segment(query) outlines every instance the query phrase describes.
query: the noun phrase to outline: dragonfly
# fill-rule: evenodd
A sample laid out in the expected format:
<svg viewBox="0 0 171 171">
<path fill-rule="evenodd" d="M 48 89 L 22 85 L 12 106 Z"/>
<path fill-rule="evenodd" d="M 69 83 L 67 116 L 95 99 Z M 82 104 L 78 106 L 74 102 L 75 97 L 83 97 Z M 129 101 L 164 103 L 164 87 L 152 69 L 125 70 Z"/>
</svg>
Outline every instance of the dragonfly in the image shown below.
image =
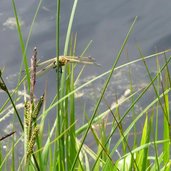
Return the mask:
<svg viewBox="0 0 171 171">
<path fill-rule="evenodd" d="M 49 70 L 53 68 L 58 68 L 60 72 L 63 65 L 64 66 L 68 64 L 69 63 L 73 63 L 87 65 L 92 65 L 101 66 L 100 64 L 96 63 L 95 59 L 91 57 L 87 57 L 71 56 L 59 56 L 59 61 L 57 65 L 57 57 L 54 57 L 50 59 L 43 62 L 38 62 L 37 64 L 37 68 L 43 68 L 39 70 L 38 70 L 36 75 L 38 75 L 38 76 Z"/>
<path fill-rule="evenodd" d="M 62 67 L 68 64 L 69 63 L 81 64 L 86 65 L 94 65 L 99 67 L 100 66 L 101 68 L 101 65 L 97 63 L 96 62 L 95 58 L 89 57 L 72 56 L 67 56 L 61 55 L 63 56 L 59 56 L 59 65 L 58 67 L 57 61 L 57 57 L 53 57 L 50 59 L 46 60 L 42 62 L 39 60 L 36 65 L 36 76 L 40 76 L 43 75 L 50 70 L 54 68 L 57 68 L 59 72 L 62 72 Z M 15 78 L 19 76 L 20 75 L 15 73 L 5 78 L 9 81 L 12 82 L 12 80 L 17 79 Z M 21 75 L 25 75 L 25 71 L 23 70 L 21 74 Z"/>
</svg>

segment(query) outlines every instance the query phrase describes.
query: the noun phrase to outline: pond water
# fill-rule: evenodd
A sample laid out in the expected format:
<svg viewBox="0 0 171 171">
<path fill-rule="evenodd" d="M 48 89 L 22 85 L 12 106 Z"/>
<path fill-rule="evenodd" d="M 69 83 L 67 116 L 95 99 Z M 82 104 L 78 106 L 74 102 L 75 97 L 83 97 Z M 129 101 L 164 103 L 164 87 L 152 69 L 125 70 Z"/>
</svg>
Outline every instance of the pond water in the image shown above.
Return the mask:
<svg viewBox="0 0 171 171">
<path fill-rule="evenodd" d="M 78 84 L 84 83 L 87 79 L 110 69 L 113 63 L 127 33 L 135 17 L 138 16 L 133 32 L 119 61 L 119 65 L 128 61 L 128 55 L 130 60 L 136 59 L 140 56 L 137 47 L 140 47 L 144 55 L 149 55 L 155 52 L 170 48 L 171 42 L 171 15 L 170 11 L 171 7 L 171 1 L 167 0 L 145 0 L 141 1 L 133 0 L 120 0 L 116 1 L 110 0 L 107 1 L 97 0 L 90 1 L 86 0 L 79 0 L 73 25 L 73 33 L 77 33 L 77 54 L 80 55 L 88 43 L 93 39 L 93 42 L 85 55 L 94 57 L 102 66 L 101 68 L 90 66 L 86 67 L 82 78 Z M 18 72 L 22 57 L 17 32 L 15 25 L 11 1 L 2 0 L 0 8 L 0 49 L 1 53 L 0 58 L 1 62 L 0 67 L 5 67 L 5 77 L 7 78 L 14 73 Z M 36 19 L 28 46 L 27 56 L 31 57 L 33 47 L 38 47 L 38 55 L 41 60 L 45 60 L 55 56 L 56 53 L 55 48 L 55 24 L 56 6 L 55 1 L 43 1 L 40 8 L 39 13 Z M 129 68 L 125 68 L 117 71 L 114 75 L 111 83 L 105 97 L 110 105 L 116 100 L 116 97 L 120 98 L 129 88 L 130 84 L 128 73 Z M 16 4 L 22 28 L 23 38 L 26 41 L 34 14 L 38 4 L 38 1 L 31 0 L 29 1 L 16 0 Z M 94 106 L 93 103 L 97 100 L 98 94 L 104 82 L 105 78 L 102 79 L 86 88 L 77 94 L 80 103 L 86 104 L 87 112 L 91 112 Z M 62 0 L 61 5 L 61 21 L 60 54 L 63 54 L 63 48 L 70 14 L 72 7 L 73 1 Z M 137 90 L 143 87 L 147 84 L 147 75 L 142 63 L 138 63 L 133 65 L 132 66 L 132 78 L 135 89 Z M 38 96 L 42 94 L 46 80 L 48 80 L 48 96 L 52 97 L 56 88 L 54 79 L 55 73 L 51 71 L 45 77 L 40 79 L 37 84 L 44 85 L 39 87 L 36 92 Z M 149 60 L 150 71 L 155 73 L 155 60 Z M 6 122 L 1 122 L 1 127 L 4 127 L 10 123 L 10 119 L 6 118 Z M 78 113 L 84 112 L 82 108 L 78 107 Z M 8 84 L 12 89 L 14 82 L 9 82 Z M 4 102 L 5 97 L 0 99 L 0 103 Z M 143 101 L 140 105 L 145 105 Z M 122 110 L 123 110 L 128 106 L 124 106 Z M 150 97 L 146 102 L 150 101 Z M 77 102 L 77 106 L 81 105 Z M 141 106 L 137 106 L 138 110 Z"/>
</svg>

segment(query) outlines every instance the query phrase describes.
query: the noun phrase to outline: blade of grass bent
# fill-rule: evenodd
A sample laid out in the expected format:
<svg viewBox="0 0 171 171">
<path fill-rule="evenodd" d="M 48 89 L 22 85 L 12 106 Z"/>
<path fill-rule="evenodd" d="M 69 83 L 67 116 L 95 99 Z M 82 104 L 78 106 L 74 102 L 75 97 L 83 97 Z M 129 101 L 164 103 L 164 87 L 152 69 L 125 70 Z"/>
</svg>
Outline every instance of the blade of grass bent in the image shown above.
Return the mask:
<svg viewBox="0 0 171 171">
<path fill-rule="evenodd" d="M 139 119 L 151 108 L 154 104 L 158 102 L 158 98 L 154 99 L 141 113 L 133 120 L 135 121 L 132 121 L 128 128 L 124 131 L 124 136 L 127 136 L 130 131 L 134 126 Z M 112 156 L 116 150 L 123 140 L 123 137 L 121 137 L 116 143 L 110 154 Z M 165 94 L 166 94 L 171 91 L 171 89 L 169 89 L 167 90 L 158 97 L 162 98 L 164 93 Z M 124 115 L 119 122 L 120 123 L 123 119 L 125 117 L 125 113 Z M 98 157 L 99 158 L 101 153 L 100 152 Z M 108 140 L 106 143 L 107 145 Z M 112 132 L 111 135 L 113 135 Z M 110 160 L 109 161 L 110 163 Z M 107 165 L 107 162 L 106 163 Z"/>
<path fill-rule="evenodd" d="M 21 48 L 24 62 L 26 72 L 26 76 L 28 85 L 28 89 L 30 90 L 30 79 L 29 68 L 25 52 L 25 47 L 22 34 L 21 29 L 19 22 L 17 11 L 15 3 L 15 0 L 12 0 L 12 4 L 15 17 L 17 25 L 17 29 L 20 43 Z"/>
<path fill-rule="evenodd" d="M 60 132 L 62 133 L 56 137 L 51 142 L 50 140 L 53 135 L 54 129 L 55 129 L 56 119 L 53 125 L 53 129 L 52 127 L 53 130 L 50 131 L 50 135 L 48 137 L 47 141 L 45 143 L 44 147 L 41 148 L 37 150 L 32 154 L 34 154 L 38 152 L 43 151 L 43 156 L 44 158 L 46 154 L 47 156 L 49 146 L 54 143 L 58 140 L 64 135 L 75 125 L 77 121 L 76 121 L 70 125 L 66 130 L 65 128 L 64 132 Z"/>
<path fill-rule="evenodd" d="M 65 41 L 64 54 L 65 55 L 66 55 L 68 51 L 69 43 L 71 32 L 73 21 L 75 14 L 76 9 L 78 1 L 79 0 L 74 0 L 73 8 L 72 9 L 70 18 L 68 28 L 66 37 Z"/>
<path fill-rule="evenodd" d="M 24 128 L 24 127 L 20 116 L 15 104 L 9 91 L 1 75 L 0 76 L 1 83 L 5 86 L 5 90 L 4 90 L 8 96 L 8 98 L 9 98 L 12 105 L 16 114 L 18 120 L 21 126 L 23 132 Z"/>
<path fill-rule="evenodd" d="M 39 0 L 39 3 L 37 7 L 36 11 L 34 15 L 33 21 L 32 21 L 28 36 L 26 41 L 26 45 L 24 45 L 24 43 L 22 35 L 21 29 L 18 18 L 17 11 L 15 3 L 15 0 L 12 0 L 12 2 L 14 13 L 16 20 L 18 33 L 20 42 L 20 44 L 22 52 L 23 59 L 22 63 L 23 65 L 23 60 L 24 62 L 26 72 L 26 76 L 28 84 L 28 89 L 30 89 L 30 79 L 29 79 L 30 77 L 28 64 L 27 59 L 26 52 L 28 45 L 31 35 L 33 28 L 33 26 L 34 24 L 39 10 L 42 2 L 42 0 Z M 21 64 L 20 70 L 20 74 L 22 71 L 22 65 Z"/>
<path fill-rule="evenodd" d="M 83 84 L 77 88 L 73 91 L 69 93 L 63 97 L 58 100 L 57 102 L 50 104 L 50 106 L 42 113 L 46 114 L 60 103 L 73 94 L 85 87 L 95 81 L 105 76 L 111 72 L 111 69 L 107 71 L 106 72 L 99 75 Z M 115 68 L 114 71 L 115 71 L 124 67 L 132 64 L 135 63 L 142 61 L 143 59 L 142 59 L 143 58 L 139 59 L 126 63 Z M 160 55 L 166 52 L 168 52 L 171 50 L 168 50 L 164 51 L 154 54 L 147 56 L 144 58 L 145 59 L 149 59 L 157 55 Z M 24 81 L 23 79 L 22 83 Z M 56 99 L 56 97 L 53 98 Z"/>
<path fill-rule="evenodd" d="M 19 39 L 22 52 L 23 59 L 25 67 L 26 75 L 28 89 L 30 92 L 30 77 L 29 68 L 26 55 L 26 47 L 25 47 L 22 35 L 21 29 L 18 18 L 17 11 L 15 3 L 15 0 L 12 0 L 12 4 L 15 17 L 16 18 L 17 28 Z M 39 168 L 38 164 L 34 155 L 33 156 L 37 169 L 39 170 Z M 39 5 L 37 9 L 41 8 L 40 7 L 41 1 L 38 2 L 40 2 Z M 20 70 L 21 72 L 22 68 L 21 70 L 22 66 L 22 64 Z M 31 36 L 31 32 L 30 30 L 30 34 Z M 37 12 L 38 14 L 38 9 Z M 35 16 L 36 18 L 36 15 Z"/>
<path fill-rule="evenodd" d="M 136 148 L 132 150 L 132 153 L 136 153 L 144 149 L 144 148 L 151 147 L 149 146 L 156 144 L 154 143 L 158 144 L 162 144 L 168 142 L 169 142 L 169 138 L 168 140 L 159 140 L 155 142 L 153 141 L 154 142 L 149 142 L 139 146 L 139 147 Z M 121 157 L 120 160 L 121 160 L 128 156 L 129 154 L 130 156 L 130 152 L 128 152 L 128 153 Z"/>
<path fill-rule="evenodd" d="M 169 98 L 168 94 L 165 94 L 163 98 L 164 100 L 164 105 L 162 105 L 162 103 L 160 99 L 159 99 L 159 103 L 163 112 L 164 116 L 163 123 L 164 121 L 163 125 L 164 127 L 163 136 L 164 134 L 164 139 L 169 139 L 169 123 L 170 125 L 169 120 L 169 102 L 168 98 Z M 165 161 L 164 159 L 164 161 L 166 165 L 170 158 L 170 145 L 168 143 L 164 143 L 163 147 L 165 148 L 162 150 L 166 152 L 164 156 Z M 151 78 L 150 72 L 145 60 L 143 60 L 145 66 L 148 73 L 148 75 L 151 81 L 152 81 L 152 76 Z M 162 92 L 163 90 L 170 86 L 168 86 L 168 82 L 166 82 L 170 79 L 167 79 L 164 85 L 163 84 L 161 80 Z M 153 82 L 153 88 L 157 97 L 159 98 L 159 97 L 157 89 L 154 84 Z M 166 65 L 166 71 L 168 71 L 167 68 L 168 70 L 168 65 Z M 142 57 L 143 59 L 143 56 L 140 50 L 139 50 Z M 165 57 L 165 61 L 167 64 L 167 61 Z M 164 74 L 167 75 L 167 74 L 168 73 Z M 164 87 L 165 85 L 165 88 Z"/>
<path fill-rule="evenodd" d="M 131 32 L 133 29 L 133 27 L 137 19 L 137 18 L 136 16 L 130 28 L 122 45 L 120 51 L 119 51 L 115 61 L 114 62 L 112 69 L 104 86 L 100 97 L 97 103 L 92 116 L 89 122 L 89 125 L 85 133 L 81 144 L 77 152 L 77 154 L 73 163 L 71 170 L 74 170 L 75 165 L 79 156 L 79 154 L 81 150 L 82 147 L 87 135 L 92 123 L 95 116 L 97 112 L 99 106 L 104 95 L 109 83 L 112 76 L 117 63 L 118 63 L 118 59 L 119 60 L 123 50 L 127 42 Z"/>
<path fill-rule="evenodd" d="M 125 117 L 132 108 L 145 93 L 157 78 L 166 66 L 167 66 L 171 59 L 171 56 L 168 60 L 163 66 L 160 70 L 156 75 L 154 78 L 144 90 L 136 99 L 132 104 L 127 110 L 122 117 L 119 122 L 119 123 L 122 122 Z M 127 135 L 132 128 L 139 119 L 144 113 L 145 112 L 151 107 L 159 100 L 157 99 L 156 101 L 156 99 L 148 105 L 140 114 L 130 125 L 124 133 L 124 136 L 128 136 Z M 121 137 L 118 141 L 113 149 L 112 148 L 111 155 L 116 151 L 116 150 L 120 143 L 122 142 L 123 138 Z M 168 90 L 163 93 L 167 93 L 171 90 L 169 88 Z M 163 97 L 163 94 L 159 96 L 160 98 Z"/>
<path fill-rule="evenodd" d="M 159 97 L 157 89 L 153 81 L 151 80 L 153 80 L 151 75 L 150 72 L 149 67 L 147 65 L 146 60 L 145 60 L 143 55 L 140 49 L 139 50 L 140 54 L 143 59 L 144 59 L 143 62 L 145 66 L 146 70 L 148 74 L 148 76 L 150 79 L 150 80 L 152 83 L 153 88 L 155 93 L 158 98 L 159 98 Z M 168 112 L 166 111 L 165 111 L 163 106 L 161 100 L 159 99 L 159 103 L 163 112 L 166 119 L 169 125 L 169 121 L 167 116 L 169 114 L 165 112 Z M 167 66 L 166 67 L 167 69 Z"/>
<path fill-rule="evenodd" d="M 168 64 L 170 62 L 171 58 L 171 56 L 166 63 L 165 63 L 161 69 L 156 75 L 154 78 L 149 84 L 143 91 L 136 99 L 132 104 L 127 110 L 122 117 L 119 122 L 120 124 L 132 108 L 133 106 L 134 108 L 134 106 L 145 93 L 150 87 L 160 74 Z M 112 155 L 115 151 L 119 145 L 122 141 L 124 139 L 120 138 L 115 146 L 112 151 L 111 154 Z M 112 131 L 111 136 L 113 135 L 113 134 L 116 129 L 116 126 L 113 130 L 113 133 Z M 100 157 L 100 154 L 102 153 L 100 153 L 98 157 Z M 96 161 L 94 165 L 95 167 L 96 163 Z M 125 135 L 124 133 L 125 137 L 128 133 Z M 106 145 L 108 142 L 107 140 Z"/>
<path fill-rule="evenodd" d="M 93 121 L 93 123 L 95 123 L 99 121 L 100 120 L 104 119 L 104 117 L 105 117 L 109 114 L 110 110 L 114 110 L 115 109 L 119 106 L 121 106 L 121 105 L 129 100 L 134 96 L 139 93 L 142 89 L 139 90 L 133 93 L 129 96 L 125 98 L 117 103 L 112 104 L 110 108 L 111 109 L 109 109 L 95 117 Z M 76 134 L 77 136 L 81 134 L 88 126 L 88 123 L 85 124 L 79 128 L 77 129 Z"/>
<path fill-rule="evenodd" d="M 88 85 L 104 76 L 110 73 L 112 71 L 110 70 L 106 71 L 105 73 L 103 73 L 87 82 L 76 89 L 68 94 L 64 97 L 62 98 L 57 102 L 50 105 L 49 109 L 46 110 L 45 113 L 49 112 L 51 109 L 55 107 L 55 106 L 66 98 L 70 96 L 72 94 L 78 91 Z M 143 59 L 141 59 L 143 58 L 139 59 L 126 63 L 115 68 L 115 70 L 116 70 L 120 69 L 124 67 L 132 64 L 135 63 L 142 61 Z M 149 59 L 158 55 L 160 55 L 166 53 L 170 51 L 170 50 L 171 49 L 167 50 L 157 53 L 144 57 L 144 59 L 145 59 Z M 11 95 L 11 97 L 12 97 L 24 81 L 25 81 L 26 77 L 23 77 L 23 78 L 20 82 L 16 87 L 14 91 Z M 1 106 L 0 113 L 1 113 L 7 104 L 8 104 L 9 100 L 8 98 L 2 107 Z M 36 75 L 39 77 L 41 74 Z"/>
<path fill-rule="evenodd" d="M 137 117 L 136 119 L 135 117 L 135 119 L 125 131 L 124 134 L 124 136 L 128 136 L 127 135 L 133 127 L 138 120 L 142 117 L 144 113 L 150 109 L 154 104 L 158 102 L 158 98 L 157 98 L 151 102 Z M 121 139 L 119 139 L 111 153 L 112 154 L 113 154 L 119 145 L 122 141 L 122 137 Z M 159 97 L 162 98 L 164 94 L 166 94 L 170 92 L 171 90 L 171 89 L 167 89 L 166 91 L 162 93 Z M 123 118 L 120 119 L 123 120 Z"/>
</svg>

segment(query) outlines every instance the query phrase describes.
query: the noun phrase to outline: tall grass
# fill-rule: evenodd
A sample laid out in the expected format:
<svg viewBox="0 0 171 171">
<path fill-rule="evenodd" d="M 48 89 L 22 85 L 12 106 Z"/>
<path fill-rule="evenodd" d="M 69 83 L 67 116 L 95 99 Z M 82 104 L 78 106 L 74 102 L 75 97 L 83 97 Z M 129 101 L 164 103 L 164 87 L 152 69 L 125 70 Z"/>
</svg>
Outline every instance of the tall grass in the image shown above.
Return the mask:
<svg viewBox="0 0 171 171">
<path fill-rule="evenodd" d="M 27 42 L 24 44 L 22 33 L 18 19 L 17 8 L 14 0 L 12 0 L 14 15 L 16 19 L 20 45 L 21 46 L 26 76 L 19 81 L 14 92 L 10 93 L 3 78 L 3 71 L 0 75 L 0 88 L 8 95 L 8 99 L 4 103 L 0 110 L 2 119 L 5 115 L 10 100 L 22 129 L 18 131 L 14 125 L 14 129 L 18 133 L 10 137 L 12 144 L 5 153 L 0 150 L 0 169 L 3 170 L 67 170 L 120 170 L 170 170 L 171 163 L 170 154 L 170 127 L 170 99 L 171 81 L 169 68 L 171 56 L 165 57 L 170 50 L 165 51 L 146 56 L 139 50 L 140 57 L 136 60 L 117 66 L 128 40 L 136 23 L 137 18 L 136 16 L 115 59 L 112 68 L 108 71 L 99 75 L 78 87 L 75 84 L 80 78 L 85 66 L 81 69 L 77 79 L 74 73 L 76 66 L 75 64 L 69 64 L 63 67 L 63 73 L 56 71 L 56 86 L 57 88 L 52 101 L 49 106 L 45 106 L 46 98 L 46 94 L 37 102 L 31 102 L 31 108 L 28 103 L 29 99 L 25 96 L 23 115 L 19 114 L 17 106 L 18 98 L 14 98 L 19 90 L 21 85 L 27 83 L 26 94 L 30 94 L 32 83 L 30 72 L 26 55 L 29 39 L 42 1 L 40 1 L 34 16 Z M 132 73 L 128 70 L 130 82 L 130 92 L 121 99 L 117 98 L 116 102 L 110 106 L 105 98 L 105 94 L 110 83 L 112 76 L 117 70 L 138 62 L 142 60 L 150 81 L 146 86 L 138 90 L 134 89 L 132 83 Z M 93 112 L 87 115 L 87 112 L 82 113 L 82 117 L 86 116 L 86 121 L 79 128 L 77 125 L 78 120 L 75 108 L 75 93 L 89 85 L 93 82 L 105 76 L 108 76 L 104 84 L 98 99 L 94 106 Z M 73 21 L 78 1 L 75 0 L 72 9 L 68 27 L 64 49 L 64 55 L 76 56 L 76 52 L 77 36 L 71 35 Z M 59 67 L 60 43 L 60 11 L 62 10 L 60 0 L 57 1 L 56 25 L 56 60 Z M 151 89 L 154 89 L 154 98 L 140 111 L 136 112 L 135 107 L 138 103 Z M 157 70 L 156 75 L 152 77 L 147 61 L 148 58 L 156 59 Z M 56 109 L 56 119 L 52 122 L 48 124 L 47 116 L 52 115 L 52 109 Z M 125 118 L 131 113 L 134 113 L 131 122 L 126 128 L 124 124 Z M 86 144 L 86 140 L 91 132 L 91 141 L 94 141 L 96 147 L 90 148 L 89 144 Z M 103 101 L 108 109 L 101 114 L 99 108 Z M 121 111 L 122 105 L 126 102 L 130 104 L 123 114 Z M 24 148 L 21 159 L 17 154 L 21 144 Z M 162 66 L 159 61 L 159 55 L 165 59 Z M 139 134 L 137 127 L 141 120 L 141 130 Z M 113 143 L 115 136 L 119 131 L 119 138 Z M 44 101 L 43 109 L 40 111 L 41 104 Z M 162 128 L 162 138 L 158 135 Z M 133 131 L 134 135 L 130 142 L 130 137 Z M 45 132 L 45 124 L 49 126 Z M 87 49 L 86 47 L 82 54 L 83 55 Z M 5 142 L 7 138 L 2 141 Z"/>
</svg>

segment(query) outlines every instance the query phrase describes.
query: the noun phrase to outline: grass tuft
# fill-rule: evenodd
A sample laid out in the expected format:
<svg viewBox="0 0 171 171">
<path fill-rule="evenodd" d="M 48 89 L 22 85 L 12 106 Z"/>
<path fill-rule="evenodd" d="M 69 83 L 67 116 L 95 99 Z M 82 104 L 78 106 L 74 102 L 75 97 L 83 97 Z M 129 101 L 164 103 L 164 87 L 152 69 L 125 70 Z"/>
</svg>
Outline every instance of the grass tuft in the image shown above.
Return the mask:
<svg viewBox="0 0 171 171">
<path fill-rule="evenodd" d="M 82 57 L 93 41 L 89 41 L 79 58 L 76 54 L 77 38 L 77 34 L 72 34 L 72 27 L 77 6 L 78 0 L 74 0 L 72 9 L 68 25 L 62 58 L 60 55 L 60 34 L 61 1 L 57 0 L 56 13 L 56 58 L 37 64 L 37 59 L 33 58 L 37 56 L 37 49 L 33 49 L 32 64 L 29 68 L 26 53 L 33 27 L 41 5 L 41 0 L 39 2 L 35 13 L 26 44 L 24 44 L 21 27 L 19 22 L 15 0 L 12 0 L 12 5 L 16 21 L 19 40 L 23 61 L 21 64 L 21 69 L 23 64 L 26 72 L 24 77 L 19 79 L 18 84 L 13 92 L 9 90 L 3 78 L 3 72 L 0 72 L 0 89 L 6 93 L 8 97 L 0 109 L 0 123 L 9 115 L 7 111 L 12 108 L 16 114 L 16 117 L 22 129 L 18 131 L 16 124 L 16 119 L 12 120 L 15 134 L 10 133 L 1 138 L 0 151 L 0 170 L 40 170 L 42 171 L 47 170 L 51 171 L 56 170 L 112 170 L 116 171 L 123 170 L 127 171 L 134 170 L 170 170 L 171 165 L 170 152 L 171 127 L 170 120 L 170 102 L 171 80 L 169 68 L 170 64 L 171 56 L 167 56 L 169 49 L 164 51 L 155 53 L 145 57 L 139 48 L 139 58 L 117 66 L 126 45 L 138 18 L 136 16 L 114 61 L 111 69 L 91 79 L 82 85 L 78 86 L 77 82 L 81 79 L 82 73 L 86 68 L 86 64 L 96 64 L 93 58 Z M 107 76 L 106 80 L 99 94 L 92 113 L 85 111 L 79 114 L 79 115 L 86 118 L 83 123 L 79 123 L 75 93 L 96 81 Z M 41 93 L 44 95 L 38 99 L 40 100 L 35 99 L 34 92 L 38 76 L 45 74 L 44 70 L 36 71 L 37 67 L 48 63 L 52 66 L 56 65 L 56 91 L 49 105 L 46 105 L 47 98 L 46 91 Z M 116 101 L 112 105 L 104 98 L 112 77 L 117 70 L 125 67 L 128 68 L 128 76 L 130 83 L 128 91 L 122 97 L 116 97 Z M 139 89 L 135 89 L 132 81 L 133 73 L 131 65 L 141 61 L 143 61 L 149 81 L 146 85 Z M 148 100 L 148 104 L 137 111 L 136 107 L 146 96 L 146 95 L 153 90 L 153 98 Z M 152 75 L 148 63 L 147 59 L 156 60 L 156 73 Z M 83 65 L 77 77 L 75 75 L 76 63 L 70 63 L 72 57 L 73 62 L 79 63 L 81 60 Z M 23 98 L 16 96 L 23 84 L 27 88 Z M 23 100 L 23 115 L 19 114 L 18 103 Z M 4 142 L 9 147 L 5 153 L 1 150 Z M 133 116 L 129 124 L 125 125 L 127 116 Z M 18 149 L 21 150 L 21 146 L 24 149 L 21 156 L 17 156 Z M 49 123 L 48 118 L 55 114 L 56 118 Z M 106 110 L 102 112 L 100 108 L 102 104 L 106 106 Z M 124 112 L 123 105 L 126 103 L 129 104 Z M 164 60 L 164 64 L 160 64 L 161 56 Z M 12 138 L 11 145 L 7 140 Z M 90 138 L 91 143 L 87 142 Z M 44 125 L 47 125 L 47 130 Z"/>
</svg>

